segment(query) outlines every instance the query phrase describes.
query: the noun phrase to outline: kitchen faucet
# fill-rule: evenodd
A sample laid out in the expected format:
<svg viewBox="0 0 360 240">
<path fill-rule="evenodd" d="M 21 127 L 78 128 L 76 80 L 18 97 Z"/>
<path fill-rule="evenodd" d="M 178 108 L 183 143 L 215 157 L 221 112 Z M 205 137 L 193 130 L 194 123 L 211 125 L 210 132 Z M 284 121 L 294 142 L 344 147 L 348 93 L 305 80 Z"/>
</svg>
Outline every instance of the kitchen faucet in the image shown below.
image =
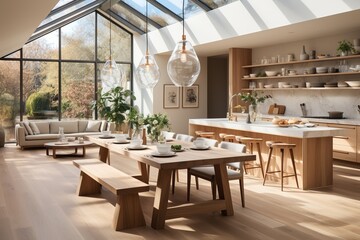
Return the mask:
<svg viewBox="0 0 360 240">
<path fill-rule="evenodd" d="M 234 116 L 233 117 L 232 106 L 232 101 L 234 97 L 242 95 L 240 94 L 242 93 L 237 93 L 233 95 L 232 95 L 229 101 L 227 116 L 228 120 L 231 121 L 232 121 L 232 120 Z M 237 121 L 237 117 L 235 115 L 235 121 Z"/>
<path fill-rule="evenodd" d="M 305 103 L 301 103 L 300 105 L 302 113 L 302 116 L 305 117 L 307 116 L 306 108 L 305 107 Z"/>
</svg>

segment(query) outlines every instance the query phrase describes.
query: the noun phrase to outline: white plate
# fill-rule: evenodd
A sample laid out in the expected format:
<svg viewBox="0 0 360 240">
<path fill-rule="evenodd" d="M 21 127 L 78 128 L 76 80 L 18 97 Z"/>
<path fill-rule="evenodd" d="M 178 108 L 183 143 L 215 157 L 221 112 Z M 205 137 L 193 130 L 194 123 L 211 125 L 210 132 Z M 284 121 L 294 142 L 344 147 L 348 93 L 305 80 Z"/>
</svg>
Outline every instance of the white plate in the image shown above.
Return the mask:
<svg viewBox="0 0 360 240">
<path fill-rule="evenodd" d="M 210 146 L 202 147 L 204 148 L 200 148 L 193 146 L 195 147 L 191 147 L 190 149 L 195 150 L 205 150 L 210 149 Z"/>
<path fill-rule="evenodd" d="M 107 139 L 116 138 L 114 136 L 110 135 L 102 135 L 98 137 L 101 139 Z"/>
<path fill-rule="evenodd" d="M 123 141 L 116 141 L 116 140 L 112 142 L 115 144 L 126 144 L 131 142 L 127 140 Z"/>
<path fill-rule="evenodd" d="M 311 123 L 310 123 L 303 124 L 307 127 L 315 127 L 315 124 Z"/>
<path fill-rule="evenodd" d="M 131 146 L 131 145 L 127 147 L 127 149 L 132 150 L 142 150 L 147 149 L 147 146 L 143 145 L 137 146 Z"/>
<path fill-rule="evenodd" d="M 70 143 L 66 142 L 56 142 L 53 144 L 58 145 L 66 145 Z"/>
<path fill-rule="evenodd" d="M 160 153 L 156 151 L 155 151 L 151 153 L 151 156 L 158 157 L 171 157 L 176 155 L 176 153 L 171 151 L 171 152 L 163 154 Z"/>
</svg>

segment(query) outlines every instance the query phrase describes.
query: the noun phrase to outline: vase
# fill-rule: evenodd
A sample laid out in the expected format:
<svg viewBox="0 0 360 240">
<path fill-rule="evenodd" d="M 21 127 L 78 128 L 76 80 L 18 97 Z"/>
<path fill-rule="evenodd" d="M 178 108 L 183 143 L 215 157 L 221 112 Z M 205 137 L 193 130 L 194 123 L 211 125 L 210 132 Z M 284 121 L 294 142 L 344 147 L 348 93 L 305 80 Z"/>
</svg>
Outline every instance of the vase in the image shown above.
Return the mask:
<svg viewBox="0 0 360 240">
<path fill-rule="evenodd" d="M 137 139 L 142 139 L 142 128 L 140 127 L 134 127 L 131 132 L 131 138 L 132 140 Z"/>
<path fill-rule="evenodd" d="M 59 141 L 61 142 L 65 142 L 66 140 L 64 133 L 64 128 L 63 127 L 59 127 Z"/>
<path fill-rule="evenodd" d="M 253 104 L 249 106 L 249 114 L 250 122 L 252 123 L 256 121 L 258 113 L 258 106 L 257 104 Z"/>
<path fill-rule="evenodd" d="M 303 44 L 303 49 L 301 55 L 300 53 L 300 58 L 301 62 L 303 60 L 308 60 L 309 59 L 309 55 L 307 54 L 305 50 L 305 46 Z"/>
</svg>

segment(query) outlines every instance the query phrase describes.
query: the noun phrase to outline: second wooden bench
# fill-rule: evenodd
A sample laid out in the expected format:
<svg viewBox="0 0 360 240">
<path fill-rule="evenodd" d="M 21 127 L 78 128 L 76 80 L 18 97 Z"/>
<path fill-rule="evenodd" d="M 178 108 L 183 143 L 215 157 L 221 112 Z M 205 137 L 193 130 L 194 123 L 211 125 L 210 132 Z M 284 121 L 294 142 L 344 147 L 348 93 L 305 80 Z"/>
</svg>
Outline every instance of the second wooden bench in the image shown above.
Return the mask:
<svg viewBox="0 0 360 240">
<path fill-rule="evenodd" d="M 80 181 L 77 192 L 79 196 L 82 196 L 94 194 L 99 194 L 101 191 L 101 185 L 118 196 L 113 220 L 113 226 L 115 230 L 119 230 L 124 229 L 142 226 L 146 225 L 139 198 L 139 192 L 144 192 L 149 191 L 149 185 L 136 179 L 121 171 L 97 159 L 86 159 L 82 160 L 74 160 L 73 164 L 81 170 L 80 177 Z"/>
</svg>

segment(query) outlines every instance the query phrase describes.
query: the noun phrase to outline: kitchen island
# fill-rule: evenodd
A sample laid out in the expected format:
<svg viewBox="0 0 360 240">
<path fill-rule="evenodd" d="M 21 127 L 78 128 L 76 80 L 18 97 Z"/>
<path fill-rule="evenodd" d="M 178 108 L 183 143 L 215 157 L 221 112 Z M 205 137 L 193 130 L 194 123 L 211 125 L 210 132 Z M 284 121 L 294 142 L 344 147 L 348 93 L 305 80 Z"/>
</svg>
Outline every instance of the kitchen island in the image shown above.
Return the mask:
<svg viewBox="0 0 360 240">
<path fill-rule="evenodd" d="M 333 185 L 333 168 L 332 164 L 333 140 L 333 136 L 342 135 L 343 129 L 318 126 L 310 128 L 303 128 L 291 127 L 283 128 L 268 122 L 259 122 L 248 124 L 241 120 L 239 122 L 229 121 L 224 118 L 219 119 L 189 119 L 189 134 L 195 136 L 195 131 L 210 131 L 215 133 L 216 139 L 220 141 L 219 133 L 225 133 L 243 136 L 260 138 L 264 139 L 261 146 L 262 156 L 265 164 L 267 164 L 268 155 L 267 154 L 268 149 L 265 143 L 267 141 L 278 141 L 296 144 L 294 151 L 297 172 L 300 188 L 305 189 L 311 189 Z M 289 187 L 296 187 L 294 178 L 288 178 L 284 179 L 285 187 L 287 183 Z M 277 159 L 276 165 L 269 167 L 280 169 L 280 152 L 276 152 L 275 155 Z M 284 168 L 286 172 L 292 172 L 292 167 L 289 160 L 285 164 Z M 267 176 L 267 180 L 280 181 L 279 174 L 277 177 Z M 250 174 L 261 177 L 260 171 L 252 170 Z M 284 158 L 288 158 L 287 151 Z"/>
</svg>

